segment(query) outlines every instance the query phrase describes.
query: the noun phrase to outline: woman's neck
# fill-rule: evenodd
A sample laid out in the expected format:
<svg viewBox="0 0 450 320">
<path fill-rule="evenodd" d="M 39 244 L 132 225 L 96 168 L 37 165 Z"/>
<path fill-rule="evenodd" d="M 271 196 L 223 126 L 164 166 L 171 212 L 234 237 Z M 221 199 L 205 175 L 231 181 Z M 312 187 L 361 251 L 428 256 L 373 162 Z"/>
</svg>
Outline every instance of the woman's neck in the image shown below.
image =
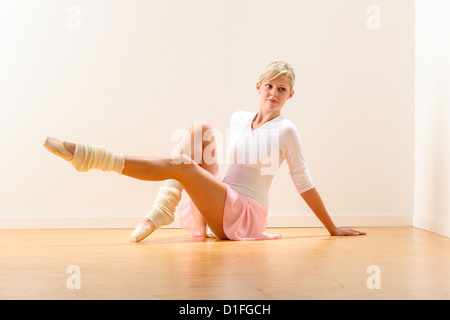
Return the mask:
<svg viewBox="0 0 450 320">
<path fill-rule="evenodd" d="M 268 112 L 265 112 L 261 110 L 256 114 L 252 122 L 252 128 L 253 130 L 257 129 L 266 123 L 274 119 L 280 115 L 280 111 L 272 113 Z"/>
</svg>

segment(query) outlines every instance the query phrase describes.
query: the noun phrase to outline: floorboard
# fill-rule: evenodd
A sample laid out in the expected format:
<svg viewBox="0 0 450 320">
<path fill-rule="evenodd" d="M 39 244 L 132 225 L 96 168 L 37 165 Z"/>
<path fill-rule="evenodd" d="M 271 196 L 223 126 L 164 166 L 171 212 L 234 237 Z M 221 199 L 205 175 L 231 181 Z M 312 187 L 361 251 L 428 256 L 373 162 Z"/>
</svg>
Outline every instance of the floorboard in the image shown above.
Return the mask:
<svg viewBox="0 0 450 320">
<path fill-rule="evenodd" d="M 365 237 L 330 237 L 323 228 L 269 228 L 268 233 L 282 233 L 284 238 L 277 240 L 253 241 L 222 241 L 214 239 L 195 239 L 181 229 L 160 229 L 140 244 L 128 241 L 130 229 L 0 230 L 0 299 L 209 299 L 245 299 L 270 300 L 287 299 L 291 300 L 308 299 L 450 299 L 450 239 L 436 234 L 412 227 L 360 228 L 369 233 Z M 70 266 L 77 268 L 71 271 Z"/>
</svg>

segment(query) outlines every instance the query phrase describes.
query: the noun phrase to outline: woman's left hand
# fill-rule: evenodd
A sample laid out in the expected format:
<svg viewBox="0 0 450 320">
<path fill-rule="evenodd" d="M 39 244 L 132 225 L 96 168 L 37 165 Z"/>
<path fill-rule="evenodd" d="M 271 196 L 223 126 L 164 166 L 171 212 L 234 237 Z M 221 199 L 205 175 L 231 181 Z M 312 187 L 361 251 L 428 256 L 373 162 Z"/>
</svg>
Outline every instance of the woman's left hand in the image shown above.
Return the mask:
<svg viewBox="0 0 450 320">
<path fill-rule="evenodd" d="M 349 228 L 337 228 L 332 231 L 330 231 L 330 235 L 333 236 L 351 236 L 366 235 L 366 233 L 361 231 L 359 231 Z"/>
</svg>

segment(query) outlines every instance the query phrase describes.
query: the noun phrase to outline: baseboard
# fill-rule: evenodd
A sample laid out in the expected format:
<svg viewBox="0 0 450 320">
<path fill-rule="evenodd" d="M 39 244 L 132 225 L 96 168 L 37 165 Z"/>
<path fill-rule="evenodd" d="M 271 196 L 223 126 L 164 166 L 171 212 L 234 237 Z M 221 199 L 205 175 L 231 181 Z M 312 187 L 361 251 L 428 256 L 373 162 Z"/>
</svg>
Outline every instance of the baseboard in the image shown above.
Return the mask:
<svg viewBox="0 0 450 320">
<path fill-rule="evenodd" d="M 50 216 L 33 216 L 14 216 L 0 217 L 0 229 L 72 229 L 95 228 L 134 228 L 141 219 L 139 216 L 73 216 L 62 216 L 58 217 Z M 412 226 L 412 215 L 400 214 L 353 214 L 351 215 L 342 214 L 331 216 L 337 226 L 357 227 L 402 226 Z M 323 227 L 319 220 L 313 215 L 284 214 L 268 215 L 268 227 Z M 179 219 L 175 216 L 175 221 L 168 228 L 180 228 Z"/>
<path fill-rule="evenodd" d="M 49 216 L 24 216 L 20 217 L 0 217 L 0 229 L 75 229 L 118 228 L 134 228 L 138 223 L 142 217 L 134 216 L 63 216 L 59 217 Z M 174 228 L 179 227 L 178 218 L 176 218 L 174 223 L 172 224 Z"/>
<path fill-rule="evenodd" d="M 422 229 L 435 233 L 448 237 L 450 237 L 450 223 L 447 222 L 439 219 L 428 217 L 421 215 L 415 214 L 413 217 L 413 226 Z"/>
</svg>

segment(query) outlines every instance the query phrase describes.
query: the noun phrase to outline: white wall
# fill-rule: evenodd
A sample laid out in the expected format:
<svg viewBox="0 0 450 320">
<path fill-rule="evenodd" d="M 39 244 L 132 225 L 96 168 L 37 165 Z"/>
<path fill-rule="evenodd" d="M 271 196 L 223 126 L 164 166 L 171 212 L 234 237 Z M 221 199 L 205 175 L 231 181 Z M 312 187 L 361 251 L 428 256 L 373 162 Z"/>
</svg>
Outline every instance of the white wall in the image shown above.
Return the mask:
<svg viewBox="0 0 450 320">
<path fill-rule="evenodd" d="M 415 65 L 416 79 L 415 89 L 416 109 L 416 176 L 414 225 L 443 235 L 450 236 L 450 99 L 450 39 L 448 35 L 450 24 L 448 17 L 450 10 L 450 2 L 443 0 L 434 0 L 430 1 L 416 0 L 416 61 Z"/>
<path fill-rule="evenodd" d="M 0 2 L 0 142 L 2 153 L 0 160 L 0 228 L 20 227 L 117 226 L 130 227 L 150 208 L 160 183 L 149 183 L 97 172 L 81 174 L 43 149 L 41 143 L 45 134 L 69 140 L 104 145 L 122 153 L 159 156 L 168 155 L 176 142 L 170 140 L 171 133 L 177 128 L 187 128 L 193 120 L 205 119 L 225 133 L 231 112 L 242 109 L 258 111 L 258 100 L 255 85 L 262 69 L 270 61 L 281 59 L 291 62 L 297 73 L 296 95 L 285 108 L 284 115 L 295 123 L 300 131 L 312 177 L 337 223 L 344 225 L 411 225 L 414 208 L 414 183 L 413 2 L 409 0 L 282 1 L 255 0 L 241 1 L 181 0 L 123 1 L 115 0 L 91 1 L 12 0 Z M 320 225 L 296 192 L 284 165 L 273 183 L 270 196 L 270 225 Z M 381 11 L 366 11 L 375 4 Z M 222 177 L 227 166 L 221 165 Z"/>
</svg>

